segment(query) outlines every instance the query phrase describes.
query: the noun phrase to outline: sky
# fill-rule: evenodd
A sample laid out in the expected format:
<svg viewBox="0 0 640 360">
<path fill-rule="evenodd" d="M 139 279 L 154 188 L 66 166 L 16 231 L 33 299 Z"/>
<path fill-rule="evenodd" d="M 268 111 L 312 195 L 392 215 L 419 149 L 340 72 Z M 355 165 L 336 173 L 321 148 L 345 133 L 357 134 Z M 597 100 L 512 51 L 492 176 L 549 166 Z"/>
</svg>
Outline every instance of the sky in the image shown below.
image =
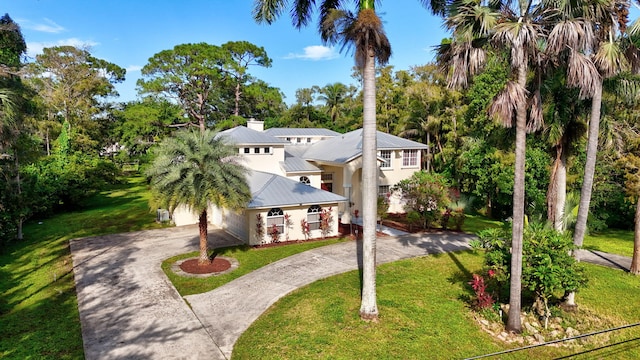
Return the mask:
<svg viewBox="0 0 640 360">
<path fill-rule="evenodd" d="M 353 57 L 350 51 L 335 47 L 324 46 L 317 31 L 317 13 L 308 27 L 299 31 L 292 26 L 290 17 L 285 12 L 273 25 L 257 24 L 252 17 L 253 0 L 0 0 L 0 13 L 7 13 L 20 26 L 28 47 L 29 62 L 45 47 L 64 45 L 89 46 L 93 56 L 106 60 L 127 69 L 126 81 L 116 86 L 120 96 L 117 101 L 131 101 L 137 99 L 136 82 L 141 75 L 140 70 L 154 54 L 180 44 L 205 42 L 217 46 L 229 41 L 244 40 L 265 48 L 272 61 L 271 68 L 252 67 L 250 74 L 281 90 L 288 104 L 295 103 L 295 93 L 297 89 L 338 82 L 357 85 L 352 77 Z M 392 56 L 389 63 L 396 70 L 407 70 L 412 66 L 426 64 L 434 59 L 433 47 L 447 36 L 440 18 L 434 17 L 416 0 L 388 0 L 380 3 L 376 9 L 382 20 L 392 47 Z"/>
</svg>

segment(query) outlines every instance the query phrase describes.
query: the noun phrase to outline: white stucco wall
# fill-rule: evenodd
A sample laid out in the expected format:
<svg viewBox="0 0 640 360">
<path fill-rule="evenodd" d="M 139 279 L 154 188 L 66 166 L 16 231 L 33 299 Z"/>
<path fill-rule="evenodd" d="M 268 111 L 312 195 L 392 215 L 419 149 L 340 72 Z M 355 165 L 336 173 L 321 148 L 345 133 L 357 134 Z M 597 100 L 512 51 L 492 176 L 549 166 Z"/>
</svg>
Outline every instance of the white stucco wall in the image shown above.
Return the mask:
<svg viewBox="0 0 640 360">
<path fill-rule="evenodd" d="M 266 172 L 285 176 L 280 167 L 280 162 L 285 160 L 284 147 L 270 147 L 270 153 L 266 154 L 264 152 L 264 148 L 270 146 L 263 146 L 243 145 L 239 147 L 239 153 L 243 159 L 242 164 L 248 168 L 253 170 Z M 260 153 L 255 155 L 254 151 L 255 146 L 260 149 Z M 244 148 L 249 148 L 250 154 L 244 154 Z"/>
<path fill-rule="evenodd" d="M 248 211 L 249 241 L 249 245 L 259 245 L 272 242 L 272 237 L 268 234 L 267 223 L 267 214 L 270 209 L 263 209 Z M 283 242 L 286 241 L 306 240 L 301 225 L 301 219 L 307 219 L 307 212 L 310 206 L 296 206 L 294 207 L 281 207 L 284 214 L 290 216 L 290 225 L 284 227 L 284 233 L 280 234 L 279 241 Z M 326 235 L 326 237 L 338 236 L 338 203 L 329 205 L 321 205 L 322 209 L 331 207 L 332 217 L 331 228 Z M 310 234 L 309 239 L 321 238 L 322 234 L 321 230 L 313 230 Z M 259 213 L 262 218 L 262 223 L 263 233 L 261 238 L 258 233 L 258 221 L 257 216 Z"/>
</svg>

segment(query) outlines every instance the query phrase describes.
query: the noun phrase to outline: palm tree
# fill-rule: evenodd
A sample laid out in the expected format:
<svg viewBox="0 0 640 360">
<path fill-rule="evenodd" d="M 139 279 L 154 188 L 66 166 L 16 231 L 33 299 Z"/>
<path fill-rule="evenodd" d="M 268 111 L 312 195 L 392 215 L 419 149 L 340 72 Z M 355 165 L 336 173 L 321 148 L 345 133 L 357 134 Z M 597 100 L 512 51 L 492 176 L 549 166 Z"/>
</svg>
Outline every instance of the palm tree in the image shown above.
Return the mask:
<svg viewBox="0 0 640 360">
<path fill-rule="evenodd" d="M 338 117 L 340 113 L 343 102 L 344 103 L 347 92 L 347 87 L 341 83 L 337 82 L 332 84 L 328 84 L 322 88 L 319 89 L 317 99 L 324 102 L 326 108 L 331 118 L 332 123 L 335 124 Z"/>
<path fill-rule="evenodd" d="M 627 48 L 625 49 L 618 34 L 624 34 L 628 20 L 628 13 L 629 1 L 618 4 L 608 3 L 603 4 L 601 8 L 595 8 L 602 16 L 597 19 L 599 23 L 595 35 L 597 40 L 596 45 L 590 52 L 594 54 L 592 60 L 599 73 L 594 76 L 585 80 L 593 82 L 592 108 L 589 125 L 589 131 L 583 185 L 581 191 L 579 210 L 573 239 L 576 246 L 582 246 L 587 226 L 586 226 L 593 184 L 597 154 L 602 98 L 603 78 L 610 78 L 629 68 L 627 57 L 634 59 L 633 70 L 637 70 L 638 49 L 631 42 L 626 42 Z M 638 28 L 635 23 L 630 33 L 636 33 Z"/>
<path fill-rule="evenodd" d="M 515 78 L 507 83 L 504 90 L 496 96 L 490 108 L 490 113 L 502 120 L 504 126 L 511 127 L 515 121 L 516 128 L 515 143 L 515 160 L 512 225 L 512 249 L 510 287 L 510 305 L 506 327 L 509 331 L 520 332 L 522 327 L 520 316 L 521 306 L 522 247 L 524 223 L 524 208 L 526 132 L 536 129 L 542 122 L 542 111 L 537 96 L 529 97 L 530 93 L 527 89 L 527 79 L 530 64 L 535 64 L 539 56 L 537 45 L 539 40 L 543 38 L 543 29 L 540 24 L 542 8 L 542 4 L 521 0 L 491 2 L 489 6 L 483 6 L 480 2 L 473 0 L 466 0 L 450 5 L 446 24 L 453 32 L 453 43 L 440 45 L 439 60 L 450 67 L 449 80 L 450 86 L 463 87 L 467 85 L 468 78 L 479 72 L 485 60 L 483 45 L 490 41 L 497 49 L 510 53 L 510 65 Z M 527 123 L 527 107 L 532 103 L 529 123 Z"/>
<path fill-rule="evenodd" d="M 360 317 L 366 320 L 375 320 L 379 317 L 376 299 L 375 264 L 377 205 L 377 169 L 375 71 L 375 64 L 383 65 L 387 63 L 391 53 L 391 47 L 383 29 L 382 23 L 375 11 L 375 0 L 357 0 L 358 8 L 356 14 L 341 7 L 344 1 L 336 0 L 323 0 L 319 6 L 320 15 L 319 30 L 323 42 L 329 44 L 341 43 L 343 48 L 354 47 L 356 65 L 362 71 L 363 104 L 362 187 L 363 209 L 363 284 Z M 256 21 L 271 24 L 291 3 L 291 14 L 294 26 L 299 29 L 308 25 L 315 9 L 315 2 L 306 0 L 255 0 L 253 14 Z M 421 0 L 425 6 L 431 6 L 431 1 Z M 431 8 L 440 13 L 443 8 Z"/>
<path fill-rule="evenodd" d="M 157 151 L 157 155 L 147 173 L 151 178 L 151 185 L 159 205 L 168 208 L 172 211 L 178 206 L 185 206 L 199 214 L 199 224 L 200 246 L 199 265 L 209 262 L 207 239 L 208 224 L 207 217 L 207 210 L 210 204 L 226 209 L 235 210 L 243 208 L 251 199 L 251 193 L 246 179 L 247 171 L 237 160 L 238 156 L 237 150 L 214 132 L 208 129 L 202 131 L 186 129 L 175 132 L 175 136 L 165 139 L 160 145 Z"/>
</svg>

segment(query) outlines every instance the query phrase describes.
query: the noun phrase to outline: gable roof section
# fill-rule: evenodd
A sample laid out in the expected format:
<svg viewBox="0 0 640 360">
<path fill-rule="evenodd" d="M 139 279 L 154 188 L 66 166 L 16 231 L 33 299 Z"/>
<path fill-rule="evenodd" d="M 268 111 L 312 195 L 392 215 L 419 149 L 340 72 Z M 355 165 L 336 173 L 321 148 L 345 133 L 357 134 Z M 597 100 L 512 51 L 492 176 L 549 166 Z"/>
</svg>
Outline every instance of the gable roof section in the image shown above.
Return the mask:
<svg viewBox="0 0 640 360">
<path fill-rule="evenodd" d="M 281 176 L 269 173 L 257 171 L 252 171 L 248 178 L 249 185 L 252 193 L 252 199 L 246 208 L 252 209 L 281 207 L 299 205 L 325 204 L 348 201 L 345 197 L 307 185 L 295 181 Z"/>
<path fill-rule="evenodd" d="M 328 137 L 339 136 L 340 133 L 327 129 L 321 128 L 272 128 L 264 130 L 265 133 L 275 137 L 292 137 L 315 136 Z"/>
<path fill-rule="evenodd" d="M 305 159 L 314 161 L 334 163 L 346 163 L 362 155 L 362 128 L 348 133 L 310 145 L 307 151 L 301 156 Z M 377 150 L 427 149 L 426 145 L 410 140 L 402 138 L 382 132 L 377 131 Z"/>
<path fill-rule="evenodd" d="M 237 126 L 237 127 L 220 132 L 217 136 L 224 136 L 231 142 L 236 145 L 283 145 L 288 144 L 291 142 L 274 137 L 263 132 L 250 129 L 244 126 Z"/>
</svg>

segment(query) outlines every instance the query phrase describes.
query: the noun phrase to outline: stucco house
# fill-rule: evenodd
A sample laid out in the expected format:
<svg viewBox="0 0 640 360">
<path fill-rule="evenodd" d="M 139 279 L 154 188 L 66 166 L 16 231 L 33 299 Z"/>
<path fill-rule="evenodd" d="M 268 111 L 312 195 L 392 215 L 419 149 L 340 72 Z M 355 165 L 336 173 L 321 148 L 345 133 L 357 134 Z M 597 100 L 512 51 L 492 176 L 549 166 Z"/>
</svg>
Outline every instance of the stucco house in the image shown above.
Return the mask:
<svg viewBox="0 0 640 360">
<path fill-rule="evenodd" d="M 326 129 L 274 128 L 265 130 L 262 121 L 249 120 L 246 127 L 240 126 L 218 133 L 236 146 L 245 166 L 251 170 L 248 179 L 253 198 L 244 210 L 238 213 L 213 207 L 209 209 L 209 221 L 250 245 L 269 243 L 276 237 L 279 241 L 304 239 L 338 235 L 338 222 L 349 224 L 361 209 L 362 129 L 343 134 Z M 402 198 L 390 193 L 390 187 L 421 169 L 421 151 L 427 147 L 423 144 L 378 131 L 377 136 L 379 175 L 379 195 L 389 198 L 390 212 L 403 212 Z M 197 223 L 197 215 L 184 208 L 178 208 L 171 214 L 177 226 Z M 323 218 L 331 220 L 322 223 Z"/>
</svg>

